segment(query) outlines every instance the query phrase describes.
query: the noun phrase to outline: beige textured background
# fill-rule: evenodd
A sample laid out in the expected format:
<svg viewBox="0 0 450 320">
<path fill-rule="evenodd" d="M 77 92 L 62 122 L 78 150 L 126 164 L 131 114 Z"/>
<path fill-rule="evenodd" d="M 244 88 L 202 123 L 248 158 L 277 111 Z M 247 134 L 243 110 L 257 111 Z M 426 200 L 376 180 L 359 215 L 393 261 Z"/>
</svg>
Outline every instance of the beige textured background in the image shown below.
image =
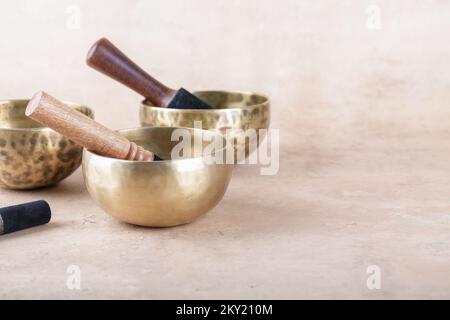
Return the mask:
<svg viewBox="0 0 450 320">
<path fill-rule="evenodd" d="M 281 129 L 281 167 L 278 176 L 261 177 L 255 167 L 239 167 L 222 203 L 206 216 L 188 226 L 158 230 L 138 228 L 119 223 L 102 212 L 87 194 L 79 171 L 55 188 L 29 192 L 0 191 L 1 200 L 4 205 L 40 198 L 48 199 L 54 211 L 53 222 L 48 226 L 2 237 L 0 241 L 0 298 L 414 298 L 450 298 L 450 163 L 449 133 L 450 127 L 450 41 L 450 0 L 351 1 L 318 0 L 182 1 L 20 1 L 0 2 L 0 97 L 23 99 L 41 88 L 62 99 L 85 103 L 94 108 L 98 120 L 114 129 L 137 126 L 139 97 L 134 93 L 86 67 L 83 60 L 90 45 L 101 36 L 108 37 L 151 73 L 169 85 L 197 89 L 237 89 L 261 92 L 271 96 L 273 109 L 272 127 Z M 371 291 L 366 288 L 366 268 L 374 263 L 382 269 L 382 288 Z M 72 264 L 79 265 L 82 271 L 82 290 L 68 290 L 66 268 Z M 374 4 L 380 9 L 381 29 L 369 29 L 367 7 Z M 79 6 L 81 15 L 80 29 L 67 28 L 71 5 Z"/>
</svg>

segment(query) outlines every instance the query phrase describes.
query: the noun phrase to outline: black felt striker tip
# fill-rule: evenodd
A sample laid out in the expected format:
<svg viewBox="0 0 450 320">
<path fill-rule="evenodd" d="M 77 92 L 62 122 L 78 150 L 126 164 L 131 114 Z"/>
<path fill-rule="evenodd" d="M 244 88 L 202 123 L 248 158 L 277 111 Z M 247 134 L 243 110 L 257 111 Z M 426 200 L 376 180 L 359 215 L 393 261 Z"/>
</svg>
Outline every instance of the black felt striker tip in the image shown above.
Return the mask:
<svg viewBox="0 0 450 320">
<path fill-rule="evenodd" d="M 180 88 L 176 93 L 174 97 L 170 102 L 167 107 L 169 108 L 180 109 L 212 109 L 209 105 L 197 97 L 186 90 L 182 88 Z"/>
<path fill-rule="evenodd" d="M 40 225 L 48 223 L 51 218 L 51 211 L 47 202 L 43 200 L 36 201 L 0 208 L 0 234 L 6 234 Z"/>
</svg>

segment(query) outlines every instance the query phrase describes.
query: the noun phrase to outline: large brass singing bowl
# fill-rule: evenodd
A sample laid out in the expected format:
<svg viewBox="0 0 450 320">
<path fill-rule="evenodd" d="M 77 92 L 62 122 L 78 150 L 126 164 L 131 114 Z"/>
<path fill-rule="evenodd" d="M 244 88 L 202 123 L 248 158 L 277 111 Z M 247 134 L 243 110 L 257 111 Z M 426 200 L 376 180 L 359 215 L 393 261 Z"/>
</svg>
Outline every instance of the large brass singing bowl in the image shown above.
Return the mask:
<svg viewBox="0 0 450 320">
<path fill-rule="evenodd" d="M 67 177 L 77 169 L 81 163 L 82 147 L 77 145 L 65 137 L 25 116 L 25 109 L 29 100 L 1 100 L 0 105 L 0 186 L 15 189 L 31 189 L 53 185 Z M 66 104 L 93 118 L 93 112 L 88 107 L 70 103 Z"/>
<path fill-rule="evenodd" d="M 224 134 L 228 132 L 228 137 L 234 147 L 234 163 L 238 162 L 249 156 L 265 137 L 266 131 L 261 129 L 268 129 L 270 121 L 270 102 L 268 98 L 262 95 L 248 92 L 232 91 L 198 91 L 193 93 L 215 109 L 209 110 L 175 109 L 155 107 L 150 104 L 146 100 L 142 102 L 140 108 L 140 120 L 141 126 L 152 126 L 195 127 L 195 122 L 200 121 L 201 129 L 212 130 L 216 130 Z"/>
<path fill-rule="evenodd" d="M 83 155 L 82 167 L 86 185 L 91 197 L 109 214 L 122 221 L 137 225 L 153 227 L 168 227 L 188 223 L 212 209 L 222 198 L 231 179 L 233 164 L 206 163 L 205 158 L 213 156 L 208 154 L 197 157 L 190 157 L 185 159 L 171 160 L 171 151 L 179 141 L 171 141 L 172 132 L 178 128 L 166 127 L 154 127 L 152 128 L 140 128 L 117 131 L 127 138 L 141 146 L 156 153 L 162 158 L 167 160 L 150 162 L 122 160 L 100 156 L 85 149 Z M 184 128 L 189 133 L 202 134 L 206 137 L 215 137 L 223 140 L 222 136 L 211 131 L 199 130 Z M 190 152 L 194 153 L 196 146 L 205 146 L 207 138 L 196 144 L 193 139 L 188 141 L 192 148 Z M 220 153 L 226 151 L 222 149 Z"/>
</svg>

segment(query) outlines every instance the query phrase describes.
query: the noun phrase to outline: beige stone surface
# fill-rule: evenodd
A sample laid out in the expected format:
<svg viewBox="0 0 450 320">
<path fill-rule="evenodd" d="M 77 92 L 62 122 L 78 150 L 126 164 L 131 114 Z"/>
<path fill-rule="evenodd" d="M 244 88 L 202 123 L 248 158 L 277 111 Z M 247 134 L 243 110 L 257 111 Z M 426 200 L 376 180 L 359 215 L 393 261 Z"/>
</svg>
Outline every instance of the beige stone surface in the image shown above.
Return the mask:
<svg viewBox="0 0 450 320">
<path fill-rule="evenodd" d="M 41 88 L 62 99 L 85 103 L 94 108 L 98 120 L 114 129 L 137 126 L 139 96 L 86 67 L 83 60 L 91 43 L 105 35 L 125 50 L 146 69 L 170 85 L 196 89 L 241 89 L 265 93 L 272 98 L 272 127 L 280 129 L 281 155 L 280 172 L 273 176 L 261 176 L 256 166 L 238 166 L 223 201 L 205 216 L 191 224 L 169 229 L 149 229 L 122 224 L 105 214 L 88 196 L 80 171 L 53 188 L 22 192 L 0 189 L 1 206 L 43 198 L 50 202 L 54 215 L 50 225 L 0 237 L 0 298 L 366 298 L 450 298 L 450 107 L 450 43 L 447 39 L 450 26 L 450 1 L 293 1 L 252 0 L 248 1 L 47 1 L 2 2 L 0 25 L 0 97 L 7 98 L 28 97 Z M 69 290 L 66 285 L 69 265 L 78 265 L 82 273 L 82 290 Z M 368 290 L 366 267 L 377 264 L 381 270 L 381 290 Z M 380 12 L 380 29 L 367 28 L 368 5 L 376 5 Z M 81 10 L 80 28 L 71 28 L 72 4 Z"/>
</svg>

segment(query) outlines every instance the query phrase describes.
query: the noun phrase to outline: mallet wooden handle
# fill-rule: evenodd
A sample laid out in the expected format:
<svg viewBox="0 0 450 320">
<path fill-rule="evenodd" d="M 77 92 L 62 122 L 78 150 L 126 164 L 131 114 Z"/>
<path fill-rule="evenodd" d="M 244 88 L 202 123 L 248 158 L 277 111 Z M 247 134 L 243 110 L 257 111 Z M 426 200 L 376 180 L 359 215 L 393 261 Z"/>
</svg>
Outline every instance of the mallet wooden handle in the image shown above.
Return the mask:
<svg viewBox="0 0 450 320">
<path fill-rule="evenodd" d="M 104 156 L 127 160 L 153 160 L 153 154 L 125 138 L 118 133 L 109 129 L 93 120 L 81 113 L 69 107 L 46 93 L 41 91 L 35 94 L 29 102 L 25 112 L 26 115 L 60 133 L 76 143 L 92 151 Z"/>
<path fill-rule="evenodd" d="M 95 43 L 89 50 L 86 60 L 87 64 L 91 67 L 122 83 L 143 96 L 157 106 L 166 107 L 175 95 L 176 91 L 167 87 L 149 75 L 123 53 L 108 40 L 106 38 L 102 38 Z"/>
</svg>

